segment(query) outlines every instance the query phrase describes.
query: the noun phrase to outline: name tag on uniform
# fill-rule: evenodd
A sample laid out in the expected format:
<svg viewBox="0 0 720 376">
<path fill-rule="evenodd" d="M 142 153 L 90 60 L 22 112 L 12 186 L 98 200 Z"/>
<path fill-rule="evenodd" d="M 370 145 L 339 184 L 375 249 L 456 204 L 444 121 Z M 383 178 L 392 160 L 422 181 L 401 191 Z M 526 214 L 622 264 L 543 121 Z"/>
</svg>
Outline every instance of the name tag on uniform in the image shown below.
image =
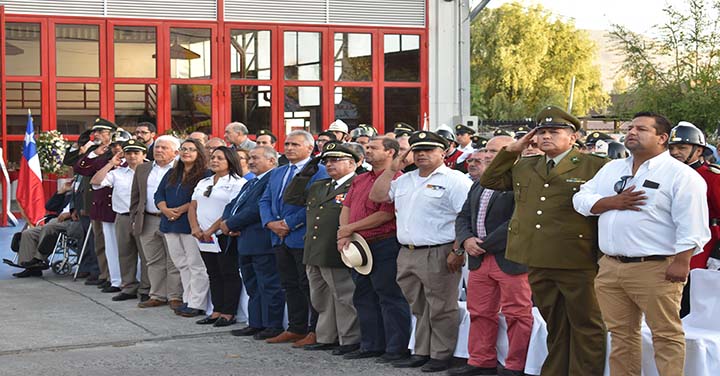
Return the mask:
<svg viewBox="0 0 720 376">
<path fill-rule="evenodd" d="M 585 180 L 578 178 L 570 178 L 565 180 L 567 181 L 565 182 L 570 183 L 586 183 L 586 180 Z"/>
<path fill-rule="evenodd" d="M 446 188 L 442 186 L 430 184 L 429 184 L 425 186 L 427 187 L 426 188 L 436 191 L 443 190 L 447 189 Z"/>
<path fill-rule="evenodd" d="M 642 186 L 646 188 L 654 189 L 658 189 L 659 187 L 659 183 L 653 181 L 647 180 L 645 180 Z"/>
</svg>

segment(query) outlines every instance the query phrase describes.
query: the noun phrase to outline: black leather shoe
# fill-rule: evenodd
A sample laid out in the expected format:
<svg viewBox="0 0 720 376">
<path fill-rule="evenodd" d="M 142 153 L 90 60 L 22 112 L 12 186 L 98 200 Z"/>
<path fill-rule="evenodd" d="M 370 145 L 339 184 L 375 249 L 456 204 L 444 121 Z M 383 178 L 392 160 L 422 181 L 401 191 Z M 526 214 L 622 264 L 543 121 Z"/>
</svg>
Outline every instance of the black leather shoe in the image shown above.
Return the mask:
<svg viewBox="0 0 720 376">
<path fill-rule="evenodd" d="M 304 351 L 305 350 L 311 351 L 328 350 L 333 350 L 339 347 L 339 343 L 323 343 L 317 342 L 319 343 L 310 344 L 303 346 Z"/>
<path fill-rule="evenodd" d="M 338 347 L 331 352 L 332 355 L 339 356 L 343 356 L 346 354 L 350 353 L 359 349 L 361 344 L 357 343 L 356 344 L 344 345 L 342 345 Z"/>
<path fill-rule="evenodd" d="M 407 351 L 396 353 L 397 352 L 390 353 L 386 353 L 376 359 L 375 362 L 380 364 L 391 363 L 399 360 L 406 359 L 410 357 L 410 353 L 409 350 Z"/>
<path fill-rule="evenodd" d="M 98 285 L 97 284 L 97 288 L 102 289 L 109 287 L 111 287 L 111 281 L 107 280 L 104 281 L 104 282 Z"/>
<path fill-rule="evenodd" d="M 122 293 L 119 294 L 112 297 L 112 301 L 122 301 L 134 299 L 137 299 L 137 295 Z"/>
<path fill-rule="evenodd" d="M 122 291 L 122 289 L 118 287 L 110 286 L 109 286 L 102 289 L 101 288 L 101 292 L 106 293 L 114 293 Z"/>
<path fill-rule="evenodd" d="M 427 363 L 430 359 L 430 356 L 413 355 L 407 358 L 395 361 L 391 363 L 394 367 L 399 368 L 413 368 L 420 367 Z"/>
<path fill-rule="evenodd" d="M 421 371 L 428 373 L 444 371 L 448 369 L 450 365 L 451 358 L 443 360 L 431 359 L 421 367 Z"/>
<path fill-rule="evenodd" d="M 231 331 L 232 336 L 253 336 L 258 333 L 262 332 L 265 328 L 257 328 L 249 326 L 248 326 L 244 328 Z"/>
<path fill-rule="evenodd" d="M 38 277 L 42 277 L 42 272 L 41 270 L 33 269 L 26 269 L 20 272 L 16 273 L 12 275 L 18 278 Z"/>
<path fill-rule="evenodd" d="M 344 359 L 361 359 L 372 358 L 381 356 L 384 352 L 382 351 L 371 351 L 358 350 L 351 352 L 344 355 L 343 356 Z"/>
<path fill-rule="evenodd" d="M 220 317 L 219 316 L 214 318 L 210 316 L 207 316 L 204 318 L 196 321 L 196 324 L 203 325 L 208 325 L 213 324 L 218 321 Z"/>
<path fill-rule="evenodd" d="M 144 302 L 148 301 L 150 298 L 151 297 L 147 294 L 140 294 L 140 301 L 141 303 Z"/>
<path fill-rule="evenodd" d="M 106 280 L 104 279 L 94 279 L 91 277 L 90 277 L 83 283 L 86 285 L 93 285 L 97 286 L 102 284 L 106 282 Z"/>
<path fill-rule="evenodd" d="M 215 327 L 224 327 L 228 326 L 233 325 L 237 322 L 235 316 L 228 320 L 228 319 L 221 317 L 212 325 Z"/>
<path fill-rule="evenodd" d="M 285 331 L 281 328 L 266 328 L 264 330 L 253 335 L 253 339 L 258 340 L 265 340 L 271 338 L 276 337 Z"/>
<path fill-rule="evenodd" d="M 21 262 L 20 265 L 21 266 L 28 269 L 33 268 L 39 268 L 45 266 L 46 266 L 47 263 L 43 260 L 35 258 L 30 259 L 32 260 Z"/>
<path fill-rule="evenodd" d="M 478 367 L 467 364 L 460 367 L 453 368 L 448 370 L 447 374 L 453 376 L 463 376 L 486 375 L 497 375 L 498 373 L 496 368 L 490 368 Z"/>
</svg>

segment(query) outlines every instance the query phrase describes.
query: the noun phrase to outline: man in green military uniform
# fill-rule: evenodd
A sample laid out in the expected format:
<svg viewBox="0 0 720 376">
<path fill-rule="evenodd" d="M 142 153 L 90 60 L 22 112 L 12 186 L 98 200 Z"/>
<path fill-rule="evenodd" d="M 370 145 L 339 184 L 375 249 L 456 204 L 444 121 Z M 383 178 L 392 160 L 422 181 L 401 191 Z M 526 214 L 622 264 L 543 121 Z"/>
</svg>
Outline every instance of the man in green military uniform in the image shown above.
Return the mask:
<svg viewBox="0 0 720 376">
<path fill-rule="evenodd" d="M 583 183 L 591 179 L 606 162 L 605 158 L 581 153 L 573 148 L 580 123 L 578 119 L 556 107 L 548 106 L 538 114 L 536 128 L 499 152 L 481 178 L 481 186 L 497 190 L 513 190 L 516 204 L 509 228 L 506 259 L 529 266 L 529 279 L 535 302 L 547 324 L 548 334 L 547 344 L 549 353 L 542 368 L 542 375 L 603 375 L 605 360 L 605 332 L 593 285 L 597 269 L 598 250 L 596 241 L 597 227 L 596 222 L 577 213 L 573 208 L 572 197 Z M 535 136 L 539 147 L 545 154 L 517 159 Z"/>
<path fill-rule="evenodd" d="M 308 164 L 307 169 L 312 169 L 313 162 L 317 165 L 318 159 L 322 160 L 330 178 L 317 180 L 306 190 L 311 174 L 301 171 L 291 182 L 285 192 L 284 199 L 286 203 L 296 205 L 305 205 L 307 209 L 306 229 L 303 261 L 309 281 L 312 307 L 319 313 L 316 329 L 317 343 L 303 346 L 308 350 L 322 350 L 333 349 L 333 355 L 342 355 L 360 349 L 360 332 L 356 309 L 353 304 L 353 295 L 355 287 L 350 270 L 344 264 L 337 249 L 337 230 L 339 226 L 339 218 L 345 197 L 351 185 L 360 156 L 349 146 L 338 141 L 332 141 L 325 144 L 321 156 Z"/>
</svg>

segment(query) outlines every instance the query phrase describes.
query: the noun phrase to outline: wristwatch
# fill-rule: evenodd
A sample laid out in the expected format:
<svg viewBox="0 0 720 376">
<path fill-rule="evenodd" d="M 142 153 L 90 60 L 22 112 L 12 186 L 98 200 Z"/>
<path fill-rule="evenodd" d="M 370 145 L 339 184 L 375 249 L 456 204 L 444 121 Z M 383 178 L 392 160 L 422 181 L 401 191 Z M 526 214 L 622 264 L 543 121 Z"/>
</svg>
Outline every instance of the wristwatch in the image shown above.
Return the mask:
<svg viewBox="0 0 720 376">
<path fill-rule="evenodd" d="M 465 255 L 465 250 L 462 248 L 458 248 L 460 249 L 453 249 L 453 253 L 458 256 L 462 256 Z"/>
</svg>

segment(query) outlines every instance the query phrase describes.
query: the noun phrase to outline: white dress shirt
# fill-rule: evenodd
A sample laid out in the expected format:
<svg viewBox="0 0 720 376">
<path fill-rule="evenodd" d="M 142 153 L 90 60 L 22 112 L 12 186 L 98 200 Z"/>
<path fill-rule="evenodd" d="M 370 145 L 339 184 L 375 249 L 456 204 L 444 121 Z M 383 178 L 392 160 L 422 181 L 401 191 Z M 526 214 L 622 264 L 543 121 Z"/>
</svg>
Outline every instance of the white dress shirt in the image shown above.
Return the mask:
<svg viewBox="0 0 720 376">
<path fill-rule="evenodd" d="M 198 182 L 195 188 L 192 196 L 192 200 L 197 202 L 197 220 L 199 225 L 202 230 L 208 229 L 216 220 L 222 216 L 225 206 L 229 203 L 236 197 L 247 180 L 243 178 L 232 177 L 228 174 L 218 179 L 217 183 L 213 185 L 214 175 L 203 179 Z M 209 197 L 205 197 L 205 192 L 207 192 L 209 186 L 214 186 L 211 191 Z"/>
<path fill-rule="evenodd" d="M 694 254 L 700 253 L 703 247 L 710 238 L 708 209 L 706 192 L 707 187 L 703 178 L 691 168 L 673 158 L 667 151 L 644 162 L 638 169 L 635 175 L 626 182 L 625 189 L 635 185 L 635 190 L 642 190 L 648 198 L 639 211 L 627 210 L 610 210 L 599 215 L 599 246 L 603 253 L 614 256 L 640 257 L 654 255 L 673 255 L 694 248 Z M 633 157 L 611 161 L 602 168 L 593 179 L 582 185 L 579 192 L 574 195 L 573 202 L 576 212 L 586 216 L 596 215 L 589 210 L 602 198 L 615 195 L 614 186 L 623 176 L 632 176 Z"/>
<path fill-rule="evenodd" d="M 145 211 L 152 213 L 160 213 L 160 210 L 155 204 L 154 196 L 161 181 L 165 174 L 173 168 L 174 162 L 171 162 L 166 165 L 162 167 L 153 161 L 151 170 L 148 176 L 147 183 L 147 189 L 146 206 Z"/>
<path fill-rule="evenodd" d="M 434 171 L 427 177 L 420 177 L 418 169 L 405 174 L 392 181 L 389 196 L 395 207 L 397 222 L 397 237 L 400 244 L 420 246 L 445 244 L 455 241 L 455 219 L 461 210 L 473 182 L 462 173 L 442 165 Z"/>
<path fill-rule="evenodd" d="M 108 172 L 105 177 L 99 185 L 93 185 L 94 190 L 104 187 L 113 187 L 112 198 L 112 208 L 115 213 L 122 214 L 129 212 L 130 204 L 132 183 L 135 171 L 128 167 L 119 167 Z"/>
<path fill-rule="evenodd" d="M 335 181 L 334 180 L 334 185 L 333 190 L 336 189 L 347 181 L 355 175 L 355 172 L 351 172 L 351 173 L 346 175 Z"/>
</svg>

